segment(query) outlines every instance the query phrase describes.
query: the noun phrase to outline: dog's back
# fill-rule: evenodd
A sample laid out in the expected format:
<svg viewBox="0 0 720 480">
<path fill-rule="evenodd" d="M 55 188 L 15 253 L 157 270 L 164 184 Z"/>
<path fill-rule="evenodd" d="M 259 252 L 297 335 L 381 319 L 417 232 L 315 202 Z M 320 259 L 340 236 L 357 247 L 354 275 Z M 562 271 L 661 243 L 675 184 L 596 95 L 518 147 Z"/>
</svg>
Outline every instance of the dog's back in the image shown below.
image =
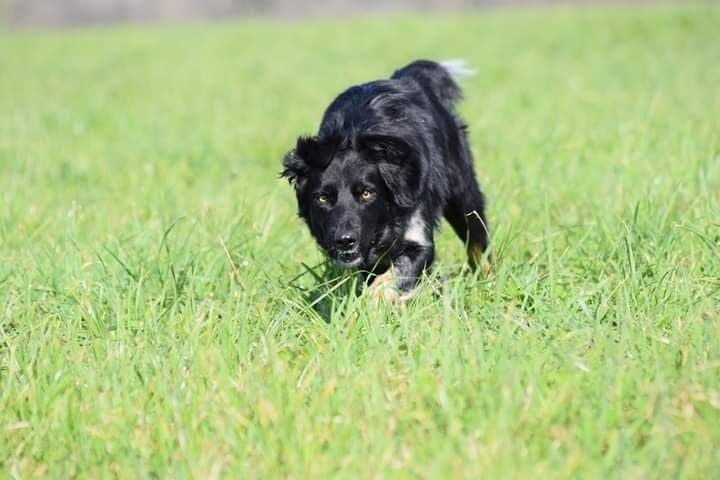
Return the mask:
<svg viewBox="0 0 720 480">
<path fill-rule="evenodd" d="M 391 78 L 394 79 L 411 78 L 419 84 L 430 95 L 435 97 L 448 111 L 453 112 L 455 103 L 462 98 L 461 90 L 453 78 L 452 73 L 452 65 L 450 66 L 427 60 L 418 60 L 396 71 L 395 71 Z"/>
</svg>

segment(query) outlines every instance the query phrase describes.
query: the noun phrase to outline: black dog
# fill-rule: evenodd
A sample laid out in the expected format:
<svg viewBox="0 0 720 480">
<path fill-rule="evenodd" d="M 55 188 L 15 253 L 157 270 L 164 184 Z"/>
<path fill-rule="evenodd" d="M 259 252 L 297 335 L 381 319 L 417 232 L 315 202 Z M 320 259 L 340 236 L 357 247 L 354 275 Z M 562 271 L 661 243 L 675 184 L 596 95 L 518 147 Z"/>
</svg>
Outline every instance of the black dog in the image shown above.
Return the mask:
<svg viewBox="0 0 720 480">
<path fill-rule="evenodd" d="M 298 139 L 296 147 L 284 157 L 282 173 L 295 187 L 300 216 L 306 221 L 313 236 L 330 257 L 342 266 L 359 268 L 368 274 L 374 293 L 388 299 L 409 296 L 421 274 L 431 266 L 434 258 L 433 230 L 443 215 L 467 247 L 469 263 L 475 269 L 489 246 L 488 231 L 484 213 L 484 198 L 476 180 L 465 124 L 454 112 L 453 106 L 461 97 L 461 90 L 452 78 L 453 69 L 463 68 L 457 63 L 442 64 L 425 60 L 418 60 L 395 72 L 389 80 L 380 80 L 352 87 L 337 97 L 326 110 L 317 135 Z M 389 281 L 394 283 L 394 289 L 385 288 Z"/>
</svg>

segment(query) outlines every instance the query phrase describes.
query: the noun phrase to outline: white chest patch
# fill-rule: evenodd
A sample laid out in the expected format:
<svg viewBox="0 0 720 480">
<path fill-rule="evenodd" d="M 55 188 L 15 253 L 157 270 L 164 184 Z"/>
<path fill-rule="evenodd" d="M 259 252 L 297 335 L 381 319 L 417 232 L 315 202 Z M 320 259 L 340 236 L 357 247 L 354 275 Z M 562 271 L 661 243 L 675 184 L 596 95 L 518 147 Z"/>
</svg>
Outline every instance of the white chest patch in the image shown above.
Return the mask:
<svg viewBox="0 0 720 480">
<path fill-rule="evenodd" d="M 431 242 L 427 234 L 427 229 L 428 227 L 421 217 L 419 211 L 415 211 L 411 217 L 404 235 L 404 240 L 415 243 L 422 246 L 430 246 Z"/>
</svg>

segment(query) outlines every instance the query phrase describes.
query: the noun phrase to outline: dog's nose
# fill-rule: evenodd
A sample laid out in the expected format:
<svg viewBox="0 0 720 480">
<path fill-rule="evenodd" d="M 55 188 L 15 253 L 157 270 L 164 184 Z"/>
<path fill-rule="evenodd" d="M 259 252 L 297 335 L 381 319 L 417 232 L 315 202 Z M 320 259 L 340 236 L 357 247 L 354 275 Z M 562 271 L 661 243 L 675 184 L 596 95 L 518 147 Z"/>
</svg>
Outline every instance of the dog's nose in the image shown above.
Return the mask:
<svg viewBox="0 0 720 480">
<path fill-rule="evenodd" d="M 348 234 L 346 234 L 339 237 L 335 242 L 337 248 L 341 251 L 348 251 L 353 249 L 356 245 L 356 241 L 354 237 Z"/>
</svg>

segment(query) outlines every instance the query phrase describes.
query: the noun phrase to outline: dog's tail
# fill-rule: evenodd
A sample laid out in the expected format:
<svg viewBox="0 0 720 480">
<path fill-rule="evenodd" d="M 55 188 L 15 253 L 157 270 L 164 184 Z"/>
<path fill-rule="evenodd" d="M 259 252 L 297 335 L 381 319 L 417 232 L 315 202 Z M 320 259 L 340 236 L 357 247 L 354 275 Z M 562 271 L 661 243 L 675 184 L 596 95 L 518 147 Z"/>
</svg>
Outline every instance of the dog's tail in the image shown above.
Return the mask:
<svg viewBox="0 0 720 480">
<path fill-rule="evenodd" d="M 454 79 L 466 76 L 472 76 L 475 72 L 469 68 L 463 60 L 451 60 L 439 63 L 427 60 L 418 60 L 396 71 L 391 78 L 395 79 L 406 77 L 410 77 L 420 84 L 424 88 L 433 94 L 449 111 L 453 111 L 455 103 L 462 98 L 462 91 Z"/>
</svg>

